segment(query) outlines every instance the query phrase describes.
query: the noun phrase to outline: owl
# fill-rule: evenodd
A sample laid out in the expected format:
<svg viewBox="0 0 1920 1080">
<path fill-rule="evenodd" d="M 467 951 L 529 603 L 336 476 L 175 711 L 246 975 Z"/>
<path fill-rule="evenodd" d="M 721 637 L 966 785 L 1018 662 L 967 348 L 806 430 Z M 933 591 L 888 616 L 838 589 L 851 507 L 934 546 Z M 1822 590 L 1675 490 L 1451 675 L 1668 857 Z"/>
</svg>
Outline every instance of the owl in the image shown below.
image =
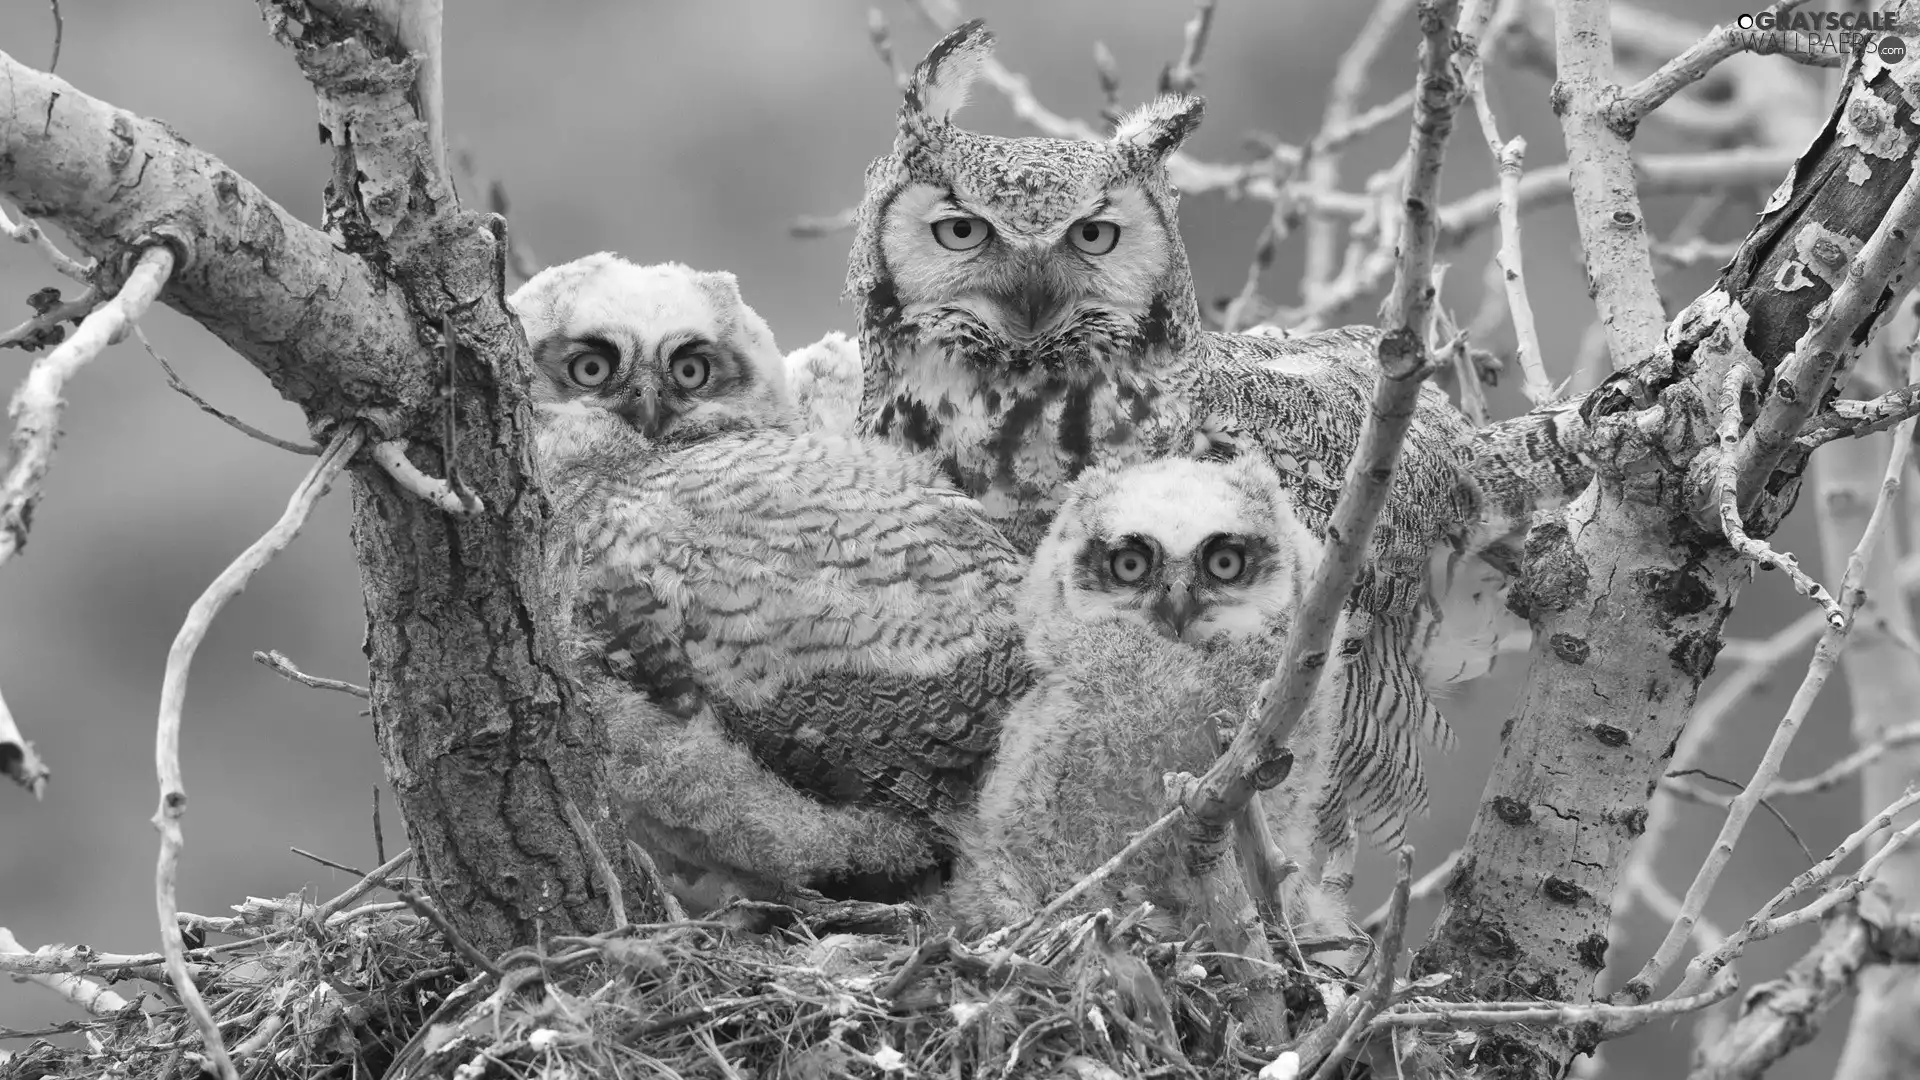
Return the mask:
<svg viewBox="0 0 1920 1080">
<path fill-rule="evenodd" d="M 787 354 L 785 365 L 803 425 L 809 429 L 844 434 L 855 434 L 862 384 L 861 360 L 857 343 L 843 333 L 835 330 L 816 342 Z"/>
<path fill-rule="evenodd" d="M 537 409 L 536 453 L 553 506 L 553 590 L 570 600 L 582 664 L 625 689 L 609 699 L 628 720 L 612 723 L 624 795 L 649 837 L 687 862 L 761 890 L 805 888 L 875 900 L 914 891 L 951 853 L 940 823 L 971 798 L 1006 710 L 1031 681 L 1016 623 L 1016 594 L 1025 563 L 973 500 L 953 489 L 930 458 L 878 442 L 800 428 L 772 334 L 741 300 L 732 278 L 671 264 L 645 268 L 599 254 L 537 275 L 511 297 L 545 386 Z"/>
<path fill-rule="evenodd" d="M 1165 811 L 1164 773 L 1204 773 L 1220 751 L 1220 726 L 1245 719 L 1274 663 L 1323 545 L 1298 521 L 1274 471 L 1255 455 L 1224 463 L 1171 458 L 1132 466 L 1095 466 L 1071 485 L 1021 589 L 1021 619 L 1037 682 L 1005 719 L 1000 749 L 962 836 L 962 857 L 946 897 L 962 932 L 977 933 L 1008 925 L 1038 909 L 1107 860 Z M 1312 863 L 1329 797 L 1345 665 L 1335 662 L 1293 735 L 1294 769 L 1281 784 L 1256 798 L 1286 856 L 1310 867 L 1287 877 L 1275 904 L 1302 939 L 1347 938 L 1345 900 L 1322 886 Z M 1239 917 L 1186 870 L 1179 836 L 1157 840 L 1081 903 L 1086 908 L 1155 904 L 1158 936 L 1179 938 L 1201 925 Z"/>
<path fill-rule="evenodd" d="M 1259 456 L 1275 469 L 1304 526 L 1323 534 L 1371 406 L 1378 330 L 1350 328 L 1288 338 L 1207 331 L 1202 324 L 1164 162 L 1201 121 L 1200 99 L 1166 95 L 1121 118 L 1105 141 L 993 137 L 964 130 L 952 122 L 991 47 L 991 35 L 975 20 L 936 43 L 910 77 L 892 151 L 867 168 L 846 290 L 858 308 L 864 373 L 859 429 L 874 438 L 937 455 L 959 488 L 976 497 L 1021 551 L 1035 550 L 1057 511 L 1067 485 L 1087 469 L 1181 456 Z M 1501 601 L 1506 579 L 1482 555 L 1511 559 L 1509 506 L 1486 497 L 1471 471 L 1470 426 L 1439 389 L 1424 387 L 1391 493 L 1348 607 L 1352 631 L 1361 637 L 1340 753 L 1341 786 L 1376 839 L 1397 842 L 1408 818 L 1426 808 L 1418 743 L 1451 744 L 1451 731 L 1431 699 L 1430 687 L 1484 674 L 1512 618 Z"/>
</svg>

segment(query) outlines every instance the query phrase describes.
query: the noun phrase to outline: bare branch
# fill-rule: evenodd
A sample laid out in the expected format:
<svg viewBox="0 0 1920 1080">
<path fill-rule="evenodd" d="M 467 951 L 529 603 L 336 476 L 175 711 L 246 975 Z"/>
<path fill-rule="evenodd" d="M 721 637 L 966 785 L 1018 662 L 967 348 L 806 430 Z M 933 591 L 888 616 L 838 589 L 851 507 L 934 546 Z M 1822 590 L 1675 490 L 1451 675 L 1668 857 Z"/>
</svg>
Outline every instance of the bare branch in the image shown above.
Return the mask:
<svg viewBox="0 0 1920 1080">
<path fill-rule="evenodd" d="M 1422 0 L 1419 10 L 1423 39 L 1419 56 L 1419 100 L 1409 142 L 1410 169 L 1402 194 L 1404 221 L 1394 288 L 1385 312 L 1388 329 L 1377 348 L 1381 375 L 1340 495 L 1327 526 L 1328 545 L 1297 614 L 1256 721 L 1242 726 L 1232 743 L 1191 790 L 1184 803 L 1194 816 L 1194 838 L 1202 848 L 1215 848 L 1225 840 L 1228 824 L 1260 789 L 1272 786 L 1279 775 L 1272 767 L 1322 677 L 1334 628 L 1370 545 L 1374 527 L 1389 492 L 1422 383 L 1433 370 L 1425 340 L 1434 298 L 1431 286 L 1433 252 L 1438 230 L 1434 211 L 1444 148 L 1464 89 L 1453 73 L 1452 41 L 1459 0 Z"/>
<path fill-rule="evenodd" d="M 635 841 L 628 839 L 625 844 L 629 855 L 645 872 L 668 919 L 674 921 L 684 921 L 688 916 L 684 908 L 668 887 L 666 879 L 649 853 Z"/>
<path fill-rule="evenodd" d="M 20 730 L 3 697 L 0 697 L 0 771 L 33 794 L 36 800 L 42 798 L 50 771 Z"/>
<path fill-rule="evenodd" d="M 1372 71 L 1392 33 L 1414 7 L 1414 0 L 1376 0 L 1373 10 L 1337 64 L 1320 125 L 1322 133 L 1351 126 Z M 1320 292 L 1335 280 L 1340 234 L 1333 222 L 1315 217 L 1308 224 L 1301 287 L 1301 300 L 1309 306 L 1318 302 Z M 1330 145 L 1312 156 L 1306 167 L 1305 188 L 1328 191 L 1338 189 L 1340 164 L 1336 148 Z"/>
<path fill-rule="evenodd" d="M 1361 1004 L 1335 1044 L 1312 1075 L 1313 1080 L 1334 1080 L 1346 1063 L 1345 1058 L 1366 1034 L 1371 1024 L 1388 1004 L 1394 988 L 1395 976 L 1403 950 L 1406 927 L 1409 914 L 1413 849 L 1403 844 L 1397 851 L 1396 877 L 1381 944 L 1374 958 L 1375 968 L 1373 981 L 1361 992 Z M 1311 1063 L 1303 1053 L 1303 1066 Z"/>
<path fill-rule="evenodd" d="M 353 683 L 308 675 L 296 666 L 288 657 L 276 650 L 252 652 L 254 660 L 290 680 L 312 688 L 335 690 L 364 699 L 370 698 L 371 694 L 367 688 Z"/>
<path fill-rule="evenodd" d="M 1893 750 L 1920 743 L 1920 724 L 1911 724 L 1883 731 L 1877 739 L 1861 747 L 1817 773 L 1799 780 L 1775 782 L 1767 791 L 1767 797 L 1773 799 L 1824 792 L 1850 780 Z"/>
<path fill-rule="evenodd" d="M 1627 140 L 1609 123 L 1608 103 L 1618 91 L 1614 83 L 1613 29 L 1607 0 L 1557 0 L 1554 6 L 1558 77 L 1555 100 L 1567 146 L 1571 183 L 1578 192 L 1576 217 L 1588 275 L 1602 323 L 1606 325 L 1612 360 L 1616 370 L 1666 354 L 1665 315 L 1651 261 L 1648 238 Z"/>
<path fill-rule="evenodd" d="M 1920 962 L 1920 931 L 1912 916 L 1894 918 L 1883 901 L 1843 905 L 1832 916 L 1818 942 L 1781 978 L 1754 988 L 1744 999 L 1741 1017 L 1699 1054 L 1689 1080 L 1753 1080 L 1789 1051 L 1815 1037 L 1821 1017 L 1853 989 L 1861 970 L 1871 964 Z"/>
<path fill-rule="evenodd" d="M 1551 1025 L 1568 1029 L 1592 1027 L 1591 1035 L 1598 1039 L 1616 1038 L 1658 1020 L 1670 1019 L 1708 1007 L 1732 996 L 1738 988 L 1738 980 L 1729 974 L 1703 993 L 1636 1005 L 1598 1004 L 1582 1005 L 1521 1002 L 1424 1003 L 1410 1008 L 1384 1013 L 1373 1022 L 1376 1027 L 1460 1027 L 1523 1024 Z"/>
<path fill-rule="evenodd" d="M 602 885 L 608 891 L 614 929 L 625 929 L 629 924 L 619 878 L 594 835 L 592 826 L 572 801 L 568 800 L 562 805 L 569 823 L 593 860 Z"/>
<path fill-rule="evenodd" d="M 219 1033 L 186 967 L 175 892 L 175 877 L 184 841 L 180 823 L 187 805 L 179 749 L 186 679 L 194 654 L 219 610 L 248 583 L 252 575 L 288 544 L 304 524 L 315 504 L 367 438 L 367 427 L 356 423 L 342 428 L 296 490 L 280 520 L 215 579 L 191 607 L 171 647 L 163 681 L 156 735 L 156 764 L 161 798 L 152 822 L 163 838 L 156 873 L 156 902 L 169 978 L 200 1032 L 211 1064 L 221 1080 L 238 1080 Z"/>
<path fill-rule="evenodd" d="M 58 349 L 38 359 L 15 394 L 9 410 L 14 423 L 11 463 L 0 485 L 0 565 L 24 546 L 33 508 L 40 497 L 40 489 L 50 465 L 64 400 L 60 397 L 66 383 L 108 345 L 120 339 L 155 300 L 175 267 L 174 251 L 164 244 L 146 248 L 118 293 L 95 310 Z"/>
<path fill-rule="evenodd" d="M 1441 892 L 1457 866 L 1462 851 L 1455 849 L 1440 863 L 1412 883 L 1409 893 L 1409 902 L 1417 902 L 1429 899 Z M 1391 914 L 1392 896 L 1360 922 L 1361 928 L 1370 934 L 1378 934 L 1386 925 Z"/>
<path fill-rule="evenodd" d="M 128 1000 L 94 980 L 73 973 L 26 973 L 23 977 L 54 992 L 71 1003 L 92 1015 L 102 1017 L 112 1017 L 129 1005 Z M 29 956 L 37 955 L 20 944 L 9 929 L 0 926 L 0 959 L 16 955 Z"/>
<path fill-rule="evenodd" d="M 135 325 L 134 333 L 147 353 L 160 364 L 170 387 L 187 398 L 202 410 L 251 438 L 287 451 L 308 456 L 316 456 L 321 453 L 321 448 L 311 444 L 296 443 L 270 435 L 213 406 L 184 383 L 166 359 L 154 348 L 142 329 Z"/>
<path fill-rule="evenodd" d="M 1741 33 L 1731 23 L 1718 26 L 1692 46 L 1619 96 L 1608 108 L 1608 121 L 1623 138 L 1631 138 L 1639 123 L 1683 89 L 1704 77 L 1716 64 L 1742 51 L 1766 54 L 1783 51 L 1779 44 L 1786 35 Z M 1807 0 L 1776 0 L 1763 13 L 1777 15 L 1800 6 Z"/>
<path fill-rule="evenodd" d="M 1869 557 L 1890 516 L 1891 505 L 1899 489 L 1911 445 L 1914 421 L 1908 420 L 1896 436 L 1874 509 L 1848 561 L 1840 587 L 1842 618 L 1824 632 L 1805 675 L 1750 781 L 1730 805 L 1718 839 L 1684 898 L 1682 912 L 1655 953 L 1620 992 L 1642 1001 L 1655 989 L 1690 935 L 1692 921 L 1699 917 L 1753 809 L 1775 781 L 1787 751 L 1818 694 L 1833 671 L 1851 628 L 1851 621 L 1863 598 L 1860 590 Z M 1679 993 L 1696 993 L 1713 970 L 1690 967 Z"/>
<path fill-rule="evenodd" d="M 449 481 L 428 477 L 406 457 L 407 444 L 403 441 L 389 441 L 376 444 L 372 449 L 372 457 L 400 487 L 452 515 L 464 516 L 484 513 L 484 506 L 477 495 L 467 492 L 456 492 Z"/>
<path fill-rule="evenodd" d="M 1838 400 L 1827 410 L 1811 418 L 1802 428 L 1796 442 L 1799 447 L 1811 451 L 1839 439 L 1859 437 L 1884 430 L 1920 413 L 1920 383 L 1905 386 L 1867 400 Z"/>
<path fill-rule="evenodd" d="M 1215 13 L 1215 0 L 1195 0 L 1195 15 L 1185 25 L 1183 47 L 1180 57 L 1163 72 L 1159 87 L 1161 93 L 1191 95 L 1197 90 L 1200 76 L 1199 68 Z"/>
<path fill-rule="evenodd" d="M 57 272 L 74 280 L 90 286 L 97 261 L 91 260 L 84 264 L 67 255 L 56 246 L 36 221 L 24 215 L 17 224 L 0 207 L 0 232 L 4 232 L 9 239 L 36 247 L 47 257 Z"/>
<path fill-rule="evenodd" d="M 36 315 L 0 335 L 0 348 L 16 347 L 33 352 L 65 340 L 66 330 L 62 324 L 69 322 L 77 324 L 99 304 L 94 289 L 90 286 L 71 300 L 60 300 L 58 290 L 50 287 L 29 296 L 28 303 L 36 308 Z M 48 298 L 44 306 L 39 302 L 42 297 Z"/>
</svg>

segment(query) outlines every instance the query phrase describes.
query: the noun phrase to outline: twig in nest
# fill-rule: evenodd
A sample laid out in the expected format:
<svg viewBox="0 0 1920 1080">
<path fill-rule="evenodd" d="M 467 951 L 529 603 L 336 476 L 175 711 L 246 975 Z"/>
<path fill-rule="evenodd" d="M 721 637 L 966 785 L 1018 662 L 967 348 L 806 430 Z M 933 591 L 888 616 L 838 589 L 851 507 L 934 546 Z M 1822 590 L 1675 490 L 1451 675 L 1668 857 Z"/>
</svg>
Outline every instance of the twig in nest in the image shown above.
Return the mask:
<svg viewBox="0 0 1920 1080">
<path fill-rule="evenodd" d="M 579 839 L 586 848 L 603 887 L 607 890 L 614 929 L 625 929 L 629 924 L 618 874 L 594 836 L 592 827 L 574 802 L 570 799 L 563 799 L 563 809 L 567 820 Z"/>
<path fill-rule="evenodd" d="M 78 323 L 97 306 L 98 300 L 91 286 L 71 300 L 59 299 L 59 290 L 49 287 L 29 296 L 28 303 L 35 308 L 36 315 L 0 335 L 0 348 L 11 347 L 34 351 L 56 344 L 65 338 L 66 332 L 62 324 L 69 322 Z"/>
<path fill-rule="evenodd" d="M 152 305 L 174 268 L 174 256 L 170 247 L 158 243 L 144 250 L 119 292 L 86 317 L 72 335 L 51 352 L 35 360 L 29 373 L 15 394 L 9 410 L 15 426 L 11 441 L 12 461 L 0 486 L 0 565 L 25 545 L 29 519 L 50 463 L 64 402 L 60 396 L 67 382 L 108 345 L 120 339 L 128 329 Z"/>
<path fill-rule="evenodd" d="M 1697 957 L 1689 964 L 1681 987 L 1675 993 L 1683 992 L 1688 984 L 1702 982 L 1739 958 L 1751 942 L 1773 936 L 1780 931 L 1781 910 L 1791 901 L 1831 878 L 1843 862 L 1848 859 L 1876 833 L 1890 827 L 1895 818 L 1920 802 L 1920 792 L 1910 790 L 1842 841 L 1825 859 L 1798 875 L 1764 904 L 1714 950 Z M 1893 838 L 1853 877 L 1863 883 L 1878 869 L 1878 862 L 1905 843 L 1902 837 L 1897 843 Z M 1830 897 L 1840 896 L 1844 889 L 1836 888 L 1825 896 L 1790 916 L 1809 921 L 1838 902 L 1822 904 Z M 1817 907 L 1812 917 L 1802 914 Z M 1902 832 L 1912 832 L 1914 825 Z"/>
<path fill-rule="evenodd" d="M 372 790 L 372 803 L 371 818 L 373 839 L 376 851 L 376 861 L 382 863 L 386 862 L 385 848 L 381 812 L 381 806 L 380 787 L 376 784 Z"/>
<path fill-rule="evenodd" d="M 1401 196 L 1403 231 L 1399 239 L 1395 287 L 1385 307 L 1387 329 L 1378 346 L 1379 373 L 1368 414 L 1325 533 L 1331 539 L 1301 604 L 1255 722 L 1243 724 L 1231 744 L 1191 789 L 1184 804 L 1193 816 L 1195 840 L 1215 844 L 1224 840 L 1227 825 L 1257 792 L 1280 779 L 1274 765 L 1323 677 L 1333 632 L 1370 546 L 1376 523 L 1387 500 L 1421 388 L 1433 368 L 1425 346 L 1433 301 L 1432 262 L 1437 235 L 1436 198 L 1445 145 L 1463 89 L 1452 74 L 1452 41 L 1459 0 L 1422 0 L 1420 5 L 1419 102 L 1408 145 L 1409 166 Z"/>
<path fill-rule="evenodd" d="M 1038 911 L 984 939 L 981 944 L 983 948 L 993 948 L 1009 934 L 1017 934 L 1006 948 L 1009 954 L 1016 954 L 1053 918 L 1072 903 L 1103 882 L 1181 818 L 1185 811 L 1176 805 L 1133 837 L 1113 856 Z"/>
<path fill-rule="evenodd" d="M 288 657 L 276 650 L 252 652 L 252 659 L 289 680 L 312 688 L 325 689 L 341 692 L 363 699 L 370 699 L 370 689 L 350 682 L 311 676 L 299 669 Z"/>
<path fill-rule="evenodd" d="M 1729 973 L 1700 994 L 1672 997 L 1656 1002 L 1631 1005 L 1605 1004 L 1544 1004 L 1536 1002 L 1479 1002 L 1426 1004 L 1382 1014 L 1373 1022 L 1376 1027 L 1449 1027 L 1456 1028 L 1518 1024 L 1547 1024 L 1568 1029 L 1594 1024 L 1596 1037 L 1611 1040 L 1657 1020 L 1668 1019 L 1706 1008 L 1734 995 L 1739 981 Z"/>
<path fill-rule="evenodd" d="M 1197 89 L 1200 75 L 1199 68 L 1205 50 L 1215 13 L 1215 0 L 1196 0 L 1194 16 L 1185 24 L 1183 48 L 1180 57 L 1163 71 L 1159 84 L 1159 91 L 1163 94 L 1192 95 Z"/>
<path fill-rule="evenodd" d="M 501 978 L 501 970 L 461 935 L 437 909 L 409 890 L 401 890 L 398 894 L 401 900 L 440 931 L 454 949 L 471 968 L 494 979 Z"/>
<path fill-rule="evenodd" d="M 0 771 L 33 794 L 37 801 L 42 797 L 51 772 L 18 727 L 4 699 L 0 695 Z"/>
<path fill-rule="evenodd" d="M 434 505 L 446 513 L 461 516 L 481 513 L 485 506 L 477 495 L 456 493 L 448 481 L 431 478 L 419 470 L 406 456 L 406 443 L 402 441 L 389 441 L 376 444 L 372 449 L 373 458 L 401 488 Z"/>
<path fill-rule="evenodd" d="M 207 1008 L 186 968 L 175 891 L 175 877 L 184 840 L 181 825 L 186 805 L 179 750 L 186 679 L 194 655 L 220 608 L 243 589 L 254 573 L 288 545 L 304 524 L 315 505 L 366 439 L 366 427 L 358 421 L 345 424 L 295 491 L 280 519 L 219 575 L 192 605 L 171 647 L 163 678 L 156 731 L 156 763 L 160 792 L 159 806 L 152 819 L 162 838 L 156 873 L 156 902 L 168 972 L 175 990 L 199 1029 L 213 1069 L 222 1080 L 237 1080 L 237 1074 Z"/>
<path fill-rule="evenodd" d="M 628 838 L 626 845 L 629 856 L 643 868 L 668 919 L 674 921 L 686 921 L 688 914 L 677 898 L 673 894 L 655 861 L 642 845 Z"/>
<path fill-rule="evenodd" d="M 412 853 L 409 847 L 376 868 L 341 894 L 315 907 L 313 911 L 313 918 L 324 922 L 352 905 L 374 889 L 380 887 L 411 858 Z"/>
<path fill-rule="evenodd" d="M 1822 314 L 1796 344 L 1793 352 L 1779 367 L 1756 420 L 1740 441 L 1738 457 L 1739 496 L 1743 507 L 1756 497 L 1814 407 L 1823 399 L 1842 366 L 1842 357 L 1850 364 L 1866 337 L 1860 330 L 1880 311 L 1880 299 L 1898 272 L 1907 265 L 1916 237 L 1920 235 L 1920 170 L 1913 171 L 1827 301 Z"/>
<path fill-rule="evenodd" d="M 289 851 L 294 854 L 329 868 L 353 874 L 357 877 L 365 877 L 365 872 L 351 866 L 343 864 L 297 846 L 290 846 Z"/>
<path fill-rule="evenodd" d="M 77 974 L 65 973 L 33 973 L 20 976 L 52 991 L 69 1002 L 95 1016 L 109 1017 L 117 1014 L 130 1003 L 125 998 L 98 982 Z M 20 944 L 8 928 L 0 927 L 0 954 L 36 955 Z"/>
<path fill-rule="evenodd" d="M 91 285 L 91 277 L 97 261 L 89 259 L 86 263 L 82 263 L 65 254 L 51 240 L 36 221 L 23 215 L 17 224 L 0 207 L 0 229 L 9 239 L 36 247 L 45 255 L 59 273 L 73 280 Z"/>
<path fill-rule="evenodd" d="M 1694 919 L 1698 918 L 1755 805 L 1774 782 L 1786 753 L 1819 692 L 1834 669 L 1851 627 L 1852 617 L 1865 596 L 1861 590 L 1868 559 L 1886 525 L 1909 457 L 1915 421 L 1909 418 L 1897 431 L 1878 495 L 1860 539 L 1848 557 L 1840 588 L 1844 608 L 1839 622 L 1829 624 L 1816 647 L 1806 673 L 1748 785 L 1731 804 L 1719 836 L 1683 900 L 1682 913 L 1647 964 L 1613 996 L 1617 1004 L 1645 1001 L 1677 958 Z M 1697 993 L 1712 972 L 1691 966 L 1679 993 Z M 1736 385 L 1730 372 L 1728 386 Z M 1920 353 L 1912 363 L 1920 365 Z"/>
<path fill-rule="evenodd" d="M 1409 902 L 1417 902 L 1432 898 L 1442 892 L 1458 865 L 1461 854 L 1461 849 L 1455 849 L 1439 864 L 1411 884 L 1409 895 Z M 1378 934 L 1387 926 L 1392 910 L 1392 897 L 1361 921 L 1361 928 L 1370 934 Z"/>
<path fill-rule="evenodd" d="M 1394 988 L 1395 974 L 1402 949 L 1411 902 L 1412 846 L 1402 845 L 1397 852 L 1396 880 L 1390 900 L 1381 947 L 1376 954 L 1374 980 L 1359 994 L 1360 1001 L 1351 1019 L 1341 1031 L 1336 1042 L 1320 1058 L 1318 1045 L 1309 1053 L 1304 1041 L 1301 1050 L 1301 1069 L 1317 1065 L 1311 1080 L 1334 1080 L 1346 1057 L 1364 1036 L 1373 1021 L 1389 1003 Z M 1317 1044 L 1325 1042 L 1317 1036 L 1333 1026 L 1331 1016 L 1328 1023 L 1308 1039 Z"/>
<path fill-rule="evenodd" d="M 1624 135 L 1630 135 L 1641 121 L 1683 89 L 1704 77 L 1714 66 L 1740 52 L 1750 51 L 1762 54 L 1781 51 L 1784 35 L 1740 32 L 1732 22 L 1716 27 L 1699 41 L 1614 99 L 1607 108 L 1609 123 Z M 1807 0 L 1777 0 L 1762 13 L 1776 16 L 1802 5 Z"/>
<path fill-rule="evenodd" d="M 152 345 L 142 329 L 135 325 L 134 333 L 147 353 L 161 366 L 170 387 L 187 398 L 202 410 L 238 431 L 256 440 L 298 454 L 312 456 L 321 454 L 321 448 L 309 443 L 296 443 L 270 435 L 213 406 L 184 383 L 170 364 Z"/>
<path fill-rule="evenodd" d="M 1737 364 L 1727 372 L 1723 383 L 1718 432 L 1720 456 L 1715 468 L 1715 495 L 1720 526 L 1729 546 L 1764 569 L 1780 568 L 1786 575 L 1796 591 L 1810 598 L 1823 609 L 1830 627 L 1844 626 L 1848 614 L 1826 588 L 1801 569 L 1793 556 L 1778 551 L 1764 541 L 1755 539 L 1746 532 L 1739 507 L 1740 426 L 1742 396 L 1754 378 L 1751 369 L 1743 364 Z"/>
</svg>

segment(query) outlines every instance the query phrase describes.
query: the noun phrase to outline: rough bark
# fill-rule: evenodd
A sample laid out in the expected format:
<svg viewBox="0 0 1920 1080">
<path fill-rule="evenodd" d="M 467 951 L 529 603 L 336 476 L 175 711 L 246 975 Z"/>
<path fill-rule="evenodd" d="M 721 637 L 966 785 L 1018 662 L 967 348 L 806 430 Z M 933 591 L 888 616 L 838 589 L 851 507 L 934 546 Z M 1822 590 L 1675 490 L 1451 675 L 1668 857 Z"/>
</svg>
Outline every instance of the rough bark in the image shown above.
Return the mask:
<svg viewBox="0 0 1920 1080">
<path fill-rule="evenodd" d="M 432 895 L 464 936 L 489 953 L 556 933 L 594 932 L 608 925 L 607 898 L 563 809 L 569 798 L 595 826 L 603 850 L 624 851 L 605 793 L 606 734 L 597 719 L 571 709 L 571 685 L 557 661 L 555 609 L 541 589 L 541 528 L 548 509 L 532 469 L 524 339 L 504 309 L 504 238 L 500 219 L 461 210 L 447 189 L 415 171 L 427 158 L 425 125 L 391 92 L 416 61 L 396 56 L 372 24 L 338 24 L 293 2 L 268 11 L 298 15 L 296 25 L 275 23 L 320 89 L 338 160 L 328 207 L 334 237 L 300 222 L 215 158 L 191 147 L 161 124 L 134 117 L 0 54 L 0 74 L 15 121 L 0 130 L 0 189 L 32 214 L 58 223 L 111 274 L 143 243 L 172 243 L 183 265 L 161 299 L 214 331 L 305 410 L 317 437 L 353 415 L 374 422 L 382 438 L 408 440 L 417 466 L 445 476 L 451 432 L 457 476 L 486 506 L 484 514 L 454 517 L 399 489 L 364 455 L 352 468 L 355 510 L 352 534 L 362 568 L 375 725 L 389 776 Z M 448 319 L 456 340 L 457 390 L 448 401 L 440 329 Z M 383 118 L 353 110 L 385 104 Z"/>
<path fill-rule="evenodd" d="M 1834 380 L 1785 388 L 1775 377 L 1909 178 L 1916 123 L 1907 91 L 1920 71 L 1911 59 L 1891 68 L 1871 58 L 1852 73 L 1840 106 L 1779 189 L 1719 283 L 1669 324 L 1660 356 L 1641 348 L 1583 403 L 1596 479 L 1557 522 L 1536 527 L 1527 544 L 1526 583 L 1516 601 L 1533 623 L 1534 641 L 1527 690 L 1510 722 L 1439 924 L 1415 962 L 1414 975 L 1449 971 L 1448 997 L 1588 1000 L 1605 956 L 1609 907 L 1629 845 L 1645 824 L 1645 806 L 1720 646 L 1720 630 L 1750 572 L 1722 543 L 1703 495 L 1712 472 L 1720 387 L 1733 364 L 1750 365 L 1760 394 L 1801 392 L 1818 403 L 1832 398 Z M 1593 1032 L 1529 1028 L 1455 1042 L 1448 1050 L 1457 1066 L 1495 1067 L 1503 1077 L 1561 1077 L 1577 1053 L 1590 1050 Z M 1768 497 L 1748 519 L 1751 534 L 1764 538 L 1794 503 L 1807 454 L 1789 450 L 1764 484 Z M 1846 336 L 1846 353 L 1833 367 L 1844 374 L 1890 295 Z M 1644 1000 L 1657 988 L 1629 982 L 1617 1000 Z M 1603 187 L 1575 198 L 1603 206 L 1613 193 Z M 1915 36 L 1914 4 L 1899 13 L 1903 33 Z M 1759 412 L 1752 398 L 1741 403 L 1743 426 Z"/>
</svg>

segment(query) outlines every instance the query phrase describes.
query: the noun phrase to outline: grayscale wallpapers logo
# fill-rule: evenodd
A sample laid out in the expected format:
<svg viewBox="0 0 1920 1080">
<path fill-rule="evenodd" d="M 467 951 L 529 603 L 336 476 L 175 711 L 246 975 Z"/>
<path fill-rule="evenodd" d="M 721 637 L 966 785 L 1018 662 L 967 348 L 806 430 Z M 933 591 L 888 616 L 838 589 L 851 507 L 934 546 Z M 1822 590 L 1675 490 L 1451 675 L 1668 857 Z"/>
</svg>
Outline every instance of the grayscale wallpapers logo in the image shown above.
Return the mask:
<svg viewBox="0 0 1920 1080">
<path fill-rule="evenodd" d="M 1736 34 L 1746 48 L 1756 51 L 1847 56 L 1870 46 L 1884 63 L 1893 64 L 1905 58 L 1907 50 L 1904 41 L 1890 32 L 1895 28 L 1894 16 L 1889 12 L 1790 11 L 1783 12 L 1767 11 L 1739 15 L 1734 23 Z"/>
</svg>

